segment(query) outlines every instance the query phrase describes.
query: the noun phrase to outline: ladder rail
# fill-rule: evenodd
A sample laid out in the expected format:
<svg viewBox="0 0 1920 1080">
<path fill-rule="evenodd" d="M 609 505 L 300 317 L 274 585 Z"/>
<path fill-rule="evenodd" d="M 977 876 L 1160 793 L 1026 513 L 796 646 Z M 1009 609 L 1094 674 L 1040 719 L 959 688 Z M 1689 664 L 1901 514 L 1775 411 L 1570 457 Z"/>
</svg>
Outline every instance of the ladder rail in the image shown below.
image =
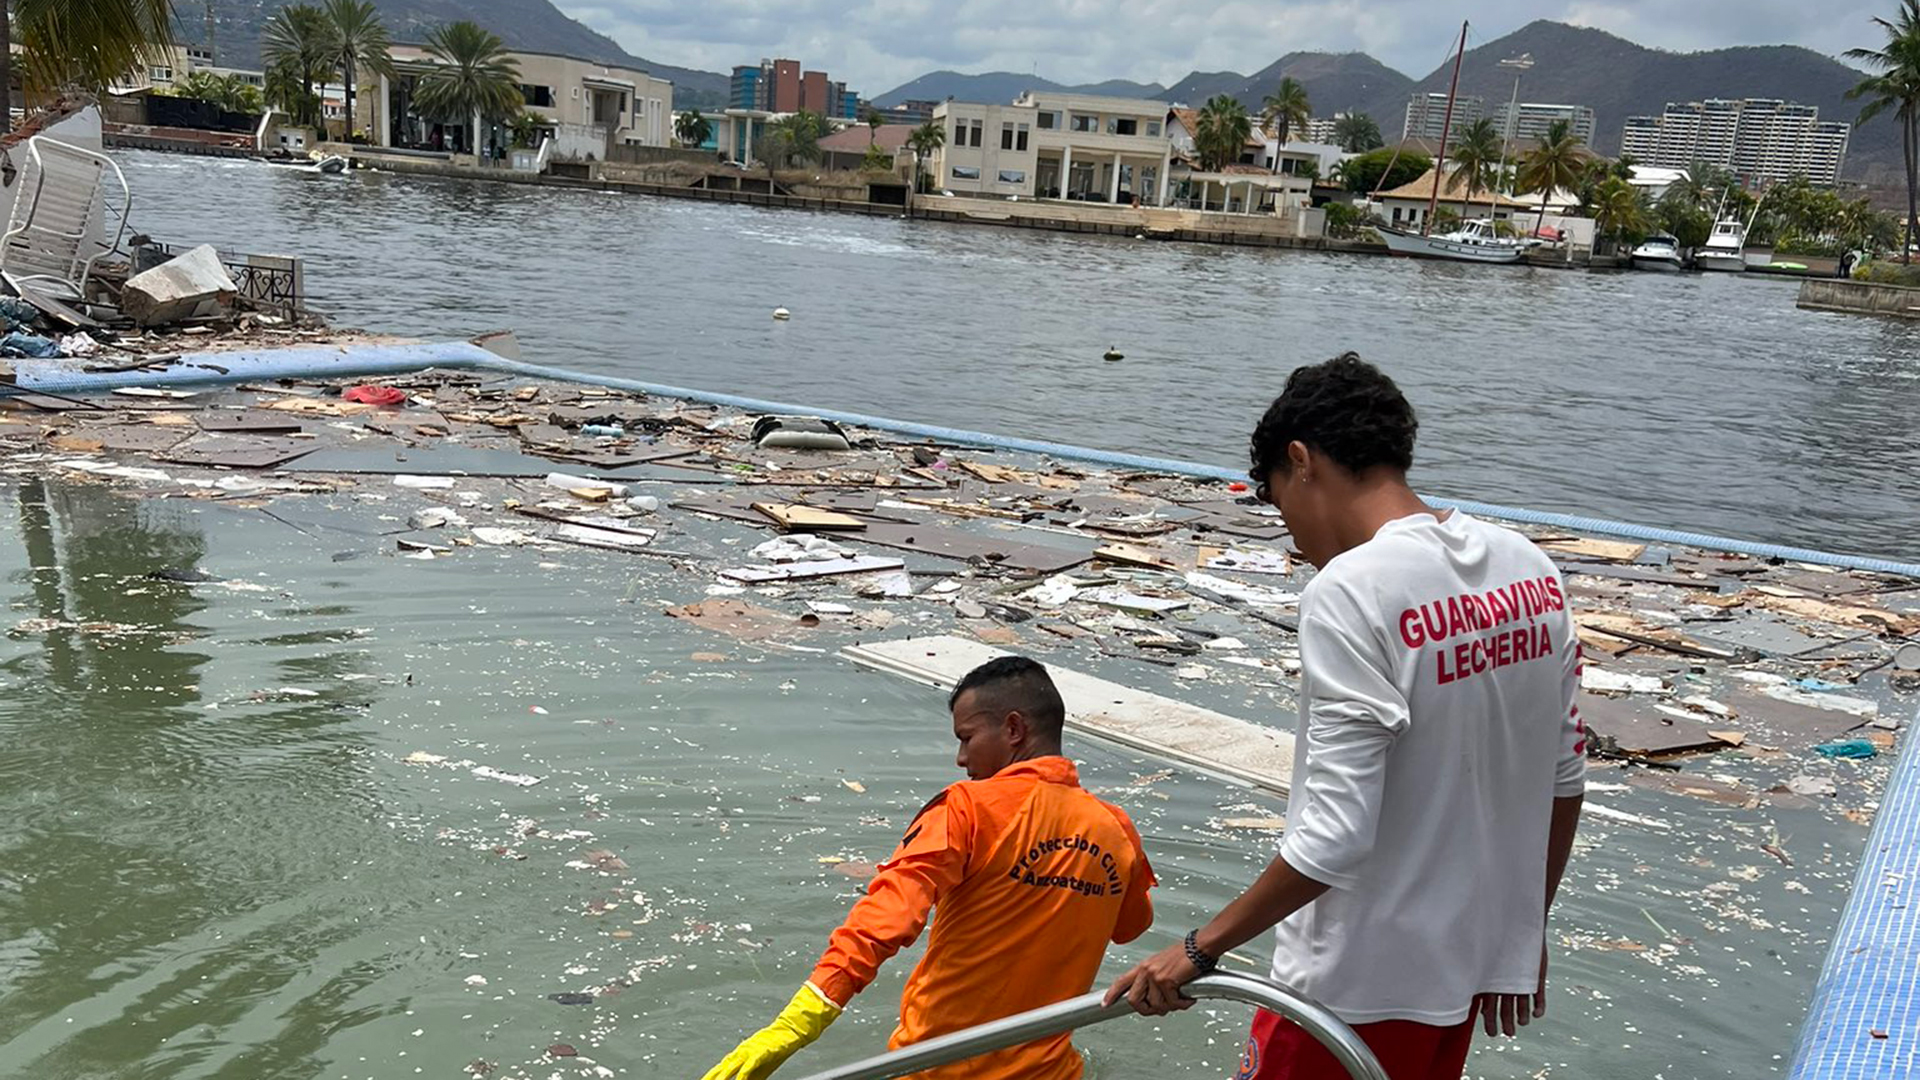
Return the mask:
<svg viewBox="0 0 1920 1080">
<path fill-rule="evenodd" d="M 1124 999 L 1111 1006 L 1102 1005 L 1103 991 L 1094 991 L 1082 996 L 959 1031 L 811 1075 L 802 1080 L 888 1080 L 1078 1028 L 1136 1014 Z M 1224 1000 L 1259 1006 L 1293 1021 L 1329 1050 L 1355 1080 L 1390 1080 L 1371 1050 L 1348 1025 L 1319 1003 L 1268 980 L 1235 972 L 1216 972 L 1186 983 L 1182 992 L 1196 1000 Z"/>
</svg>

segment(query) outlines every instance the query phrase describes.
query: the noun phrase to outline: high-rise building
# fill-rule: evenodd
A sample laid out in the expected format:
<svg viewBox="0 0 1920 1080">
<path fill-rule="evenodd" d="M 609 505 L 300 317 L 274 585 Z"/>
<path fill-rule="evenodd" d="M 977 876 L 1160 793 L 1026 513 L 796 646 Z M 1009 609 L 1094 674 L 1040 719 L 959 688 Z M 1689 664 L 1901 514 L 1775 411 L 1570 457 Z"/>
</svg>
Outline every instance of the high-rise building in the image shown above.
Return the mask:
<svg viewBox="0 0 1920 1080">
<path fill-rule="evenodd" d="M 1814 184 L 1833 186 L 1843 166 L 1851 128 L 1846 122 L 1820 121 L 1817 107 L 1771 99 L 1712 99 L 1698 102 L 1669 102 L 1661 115 L 1629 117 L 1623 127 L 1621 152 L 1641 164 L 1685 170 L 1697 162 L 1723 166 L 1748 183 L 1767 183 L 1802 176 Z"/>
<path fill-rule="evenodd" d="M 767 108 L 766 87 L 761 77 L 763 71 L 768 65 L 764 60 L 761 65 L 750 66 L 744 65 L 734 67 L 730 83 L 729 108 L 751 111 L 771 111 Z"/>
<path fill-rule="evenodd" d="M 1595 114 L 1590 107 L 1579 105 L 1532 103 L 1500 105 L 1500 123 L 1504 139 L 1514 142 L 1532 143 L 1544 137 L 1555 122 L 1567 122 L 1573 138 L 1584 144 L 1591 144 L 1595 126 Z"/>
<path fill-rule="evenodd" d="M 764 59 L 757 65 L 744 65 L 733 68 L 728 106 L 733 109 L 774 113 L 789 113 L 807 110 L 838 119 L 858 119 L 858 93 L 847 90 L 844 83 L 832 80 L 826 72 L 802 71 L 799 61 L 788 59 Z"/>
<path fill-rule="evenodd" d="M 775 59 L 772 63 L 771 111 L 778 113 L 798 112 L 801 107 L 801 88 L 802 72 L 798 61 L 787 59 Z"/>
<path fill-rule="evenodd" d="M 1412 94 L 1406 109 L 1404 127 L 1405 137 L 1425 139 L 1437 143 L 1445 137 L 1448 95 L 1443 93 Z M 1455 102 L 1452 115 L 1452 126 L 1454 134 L 1485 116 L 1484 100 L 1477 96 L 1461 95 Z"/>
</svg>

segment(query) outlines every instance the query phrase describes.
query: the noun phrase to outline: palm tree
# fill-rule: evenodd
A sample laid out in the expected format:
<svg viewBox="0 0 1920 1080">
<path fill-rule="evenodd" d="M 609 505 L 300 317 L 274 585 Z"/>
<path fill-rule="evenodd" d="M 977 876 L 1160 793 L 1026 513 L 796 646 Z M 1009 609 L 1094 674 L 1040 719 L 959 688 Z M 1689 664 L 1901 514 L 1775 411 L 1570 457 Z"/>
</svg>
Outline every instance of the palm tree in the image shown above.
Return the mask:
<svg viewBox="0 0 1920 1080">
<path fill-rule="evenodd" d="M 172 10 L 170 0 L 13 0 L 0 3 L 0 76 L 0 87 L 11 86 L 11 46 L 16 39 L 21 46 L 25 85 L 28 89 L 49 92 L 70 84 L 98 92 L 117 79 L 157 58 L 172 40 Z"/>
<path fill-rule="evenodd" d="M 1273 128 L 1280 144 L 1286 144 L 1294 128 L 1305 129 L 1311 116 L 1311 108 L 1307 92 L 1303 85 L 1291 77 L 1284 77 L 1274 92 L 1262 101 L 1261 119 L 1263 128 Z M 1279 171 L 1279 155 L 1275 153 L 1275 172 Z"/>
<path fill-rule="evenodd" d="M 945 129 L 943 125 L 933 121 L 928 121 L 915 129 L 906 140 L 906 144 L 913 153 L 915 159 L 916 189 L 925 191 L 927 178 L 924 173 L 924 160 L 945 145 Z"/>
<path fill-rule="evenodd" d="M 687 110 L 680 113 L 675 119 L 674 129 L 675 137 L 684 145 L 690 147 L 700 147 L 712 134 L 710 123 L 698 111 Z"/>
<path fill-rule="evenodd" d="M 355 96 L 361 69 L 372 75 L 394 76 L 394 70 L 390 55 L 391 43 L 389 36 L 371 0 L 326 0 L 324 11 L 331 30 L 332 55 L 330 65 L 342 72 L 345 92 L 347 142 L 352 140 L 355 117 Z"/>
<path fill-rule="evenodd" d="M 829 126 L 823 114 L 807 110 L 803 110 L 784 119 L 788 132 L 786 140 L 789 161 L 804 164 L 817 164 L 825 156 L 818 142 L 829 133 Z"/>
<path fill-rule="evenodd" d="M 869 143 L 870 147 L 875 145 L 877 138 L 877 133 L 884 124 L 884 118 L 881 111 L 869 103 L 865 108 L 864 121 L 869 129 Z"/>
<path fill-rule="evenodd" d="M 1920 119 L 1920 0 L 1904 0 L 1893 20 L 1877 17 L 1872 20 L 1886 33 L 1886 44 L 1880 49 L 1859 48 L 1847 51 L 1846 58 L 1866 63 L 1879 70 L 1845 93 L 1848 100 L 1868 99 L 1856 122 L 1861 125 L 1891 109 L 1901 129 L 1907 192 L 1907 216 L 1903 227 L 1911 236 L 1914 221 L 1920 217 L 1920 161 L 1917 157 Z M 1910 244 L 1902 245 L 1902 262 L 1911 263 Z"/>
<path fill-rule="evenodd" d="M 1535 146 L 1522 154 L 1517 178 L 1519 191 L 1539 191 L 1541 203 L 1535 231 L 1537 235 L 1544 222 L 1544 212 L 1553 191 L 1573 188 L 1580 178 L 1582 159 L 1578 140 L 1573 137 L 1569 122 L 1562 120 L 1553 123 Z"/>
<path fill-rule="evenodd" d="M 220 75 L 205 69 L 195 69 L 173 85 L 173 92 L 178 95 L 209 102 L 228 112 L 241 113 L 258 113 L 262 106 L 261 94 L 258 89 L 242 80 L 238 74 Z"/>
<path fill-rule="evenodd" d="M 1466 218 L 1474 195 L 1494 181 L 1503 156 L 1502 137 L 1490 118 L 1481 118 L 1464 129 L 1448 152 L 1453 167 L 1448 177 L 1449 183 L 1466 182 L 1466 192 L 1461 205 L 1461 217 Z"/>
<path fill-rule="evenodd" d="M 762 140 L 763 156 L 768 165 L 770 180 L 776 167 L 791 167 L 797 162 L 803 164 L 818 162 L 824 155 L 818 141 L 826 134 L 827 125 L 823 115 L 803 110 L 769 122 Z"/>
<path fill-rule="evenodd" d="M 1253 130 L 1252 119 L 1239 101 L 1227 95 L 1219 95 L 1209 100 L 1198 116 L 1194 141 L 1204 171 L 1218 172 L 1226 165 L 1237 161 Z"/>
<path fill-rule="evenodd" d="M 297 117 L 303 116 L 311 96 L 303 91 L 300 73 L 292 67 L 285 65 L 268 65 L 263 74 L 262 96 L 268 106 Z"/>
<path fill-rule="evenodd" d="M 1350 153 L 1361 153 L 1383 146 L 1384 140 L 1378 124 L 1367 114 L 1349 112 L 1336 117 L 1334 125 L 1334 141 L 1344 151 Z"/>
<path fill-rule="evenodd" d="M 332 73 L 333 59 L 337 53 L 332 26 L 322 10 L 310 4 L 293 4 L 281 9 L 269 19 L 262 38 L 262 56 L 269 70 L 279 69 L 299 84 L 300 96 L 296 101 L 281 100 L 276 102 L 293 114 L 296 123 L 318 127 L 321 119 L 318 99 L 314 90 L 316 82 L 323 84 Z M 284 87 L 288 80 L 284 76 L 279 83 Z"/>
<path fill-rule="evenodd" d="M 479 153 L 481 124 L 496 122 L 514 115 L 523 104 L 518 63 L 509 57 L 502 39 L 471 21 L 462 20 L 440 26 L 427 35 L 426 50 L 440 63 L 420 79 L 415 97 L 420 112 L 444 123 L 458 121 L 472 124 L 472 152 Z"/>
<path fill-rule="evenodd" d="M 1645 230 L 1646 218 L 1639 194 L 1628 182 L 1617 177 L 1609 177 L 1598 185 L 1594 194 L 1593 215 L 1599 235 L 1616 241 Z"/>
</svg>

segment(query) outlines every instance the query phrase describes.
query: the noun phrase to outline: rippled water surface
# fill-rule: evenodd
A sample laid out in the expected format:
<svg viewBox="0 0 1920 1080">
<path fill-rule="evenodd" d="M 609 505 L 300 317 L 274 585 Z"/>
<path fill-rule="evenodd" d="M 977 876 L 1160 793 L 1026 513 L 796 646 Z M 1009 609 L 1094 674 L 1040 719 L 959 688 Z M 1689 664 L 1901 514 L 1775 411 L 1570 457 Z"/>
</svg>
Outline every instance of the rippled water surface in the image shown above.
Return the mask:
<svg viewBox="0 0 1920 1080">
<path fill-rule="evenodd" d="M 532 360 L 689 386 L 1088 445 L 1238 466 L 1253 422 L 1292 368 L 1351 348 L 1385 366 L 1405 387 L 1423 417 L 1417 480 L 1440 494 L 1843 551 L 1920 560 L 1920 324 L 1797 311 L 1792 280 L 1726 275 L 1589 274 L 1130 241 L 380 175 L 335 179 L 279 172 L 254 163 L 125 153 L 138 227 L 159 237 L 305 255 L 314 301 L 343 322 L 407 335 L 459 334 L 515 326 Z M 1127 355 L 1119 365 L 1100 361 L 1110 345 Z M 791 308 L 792 322 L 770 320 L 773 306 Z"/>
<path fill-rule="evenodd" d="M 609 552 L 476 549 L 433 563 L 393 557 L 405 500 L 380 485 L 272 504 L 151 498 L 19 471 L 0 481 L 0 592 L 8 602 L 0 663 L 0 1076 L 58 1080 L 384 1080 L 423 1076 L 692 1078 L 789 998 L 860 886 L 837 861 L 881 858 L 927 795 L 956 778 L 940 699 L 899 679 L 856 670 L 834 653 L 857 635 L 823 627 L 798 651 L 735 641 L 660 616 L 664 606 L 700 599 L 707 578 Z M 307 253 L 314 293 L 343 320 L 400 332 L 455 333 L 510 322 L 541 361 L 1209 460 L 1232 460 L 1252 410 L 1293 364 L 1352 344 L 1403 373 L 1427 416 L 1426 480 L 1450 492 L 1887 551 L 1901 550 L 1914 482 L 1905 327 L 1798 314 L 1777 282 L 1455 272 L 1443 267 L 1111 242 L 369 176 L 325 184 L 245 165 L 127 154 L 141 227 L 160 236 Z M 1590 818 L 1556 917 L 1552 1016 L 1522 1042 L 1479 1049 L 1473 1076 L 1748 1078 L 1781 1074 L 1865 830 L 1794 801 L 1734 807 L 1620 784 L 1616 773 L 1593 798 L 1652 824 Z M 1162 879 L 1155 930 L 1109 957 L 1109 972 L 1174 939 L 1253 879 L 1277 836 L 1223 824 L 1285 808 L 1158 763 L 1076 740 L 1086 784 L 1135 815 Z M 1247 1014 L 1221 1005 L 1162 1022 L 1119 1021 L 1082 1037 L 1098 1078 L 1226 1076 L 1235 1064 Z M 1290 727 L 1287 687 L 1177 683 L 1169 670 L 1085 651 L 1071 662 L 1108 678 Z M 884 1044 L 910 954 L 784 1076 L 858 1058 Z M 1755 790 L 1776 782 L 1780 762 L 1728 754 L 1699 767 Z M 1879 782 L 1873 765 L 1837 764 L 1844 806 L 1869 805 Z M 542 778 L 528 788 L 473 773 L 476 766 Z M 706 541 L 758 539 L 756 530 L 721 522 Z M 148 578 L 158 569 L 203 571 L 202 585 Z"/>
</svg>

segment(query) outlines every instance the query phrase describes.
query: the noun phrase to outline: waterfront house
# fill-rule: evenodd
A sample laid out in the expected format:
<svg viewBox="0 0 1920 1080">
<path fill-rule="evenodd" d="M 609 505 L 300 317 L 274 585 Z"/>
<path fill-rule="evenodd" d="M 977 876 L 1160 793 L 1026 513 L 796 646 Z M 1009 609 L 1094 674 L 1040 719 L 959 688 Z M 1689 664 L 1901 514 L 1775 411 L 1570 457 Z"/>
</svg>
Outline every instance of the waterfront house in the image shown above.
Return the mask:
<svg viewBox="0 0 1920 1080">
<path fill-rule="evenodd" d="M 936 187 L 958 194 L 997 197 L 1057 199 L 1118 204 L 1164 205 L 1172 150 L 1165 131 L 1165 106 L 1158 101 L 1050 92 L 1027 92 L 1006 105 L 947 101 L 934 108 L 934 120 L 945 128 L 946 143 L 932 161 Z"/>
<path fill-rule="evenodd" d="M 1315 144 L 1289 142 L 1283 145 L 1257 128 L 1252 131 L 1236 160 L 1213 171 L 1202 169 L 1194 136 L 1198 126 L 1199 110 L 1177 107 L 1167 111 L 1166 124 L 1171 150 L 1170 183 L 1166 205 L 1195 210 L 1235 213 L 1287 214 L 1311 204 L 1312 175 L 1325 176 L 1331 166 L 1322 169 L 1322 148 Z M 1327 147 L 1335 152 L 1338 161 L 1338 147 Z"/>
<path fill-rule="evenodd" d="M 1539 205 L 1482 189 L 1475 193 L 1469 202 L 1465 180 L 1449 177 L 1439 185 L 1439 207 L 1465 219 L 1488 218 L 1499 221 L 1523 217 L 1539 211 Z M 1372 211 L 1392 227 L 1418 231 L 1425 221 L 1434 188 L 1435 170 L 1430 168 L 1420 178 L 1396 188 L 1380 192 L 1373 197 Z M 1463 201 L 1467 204 L 1463 214 Z"/>
<path fill-rule="evenodd" d="M 846 127 L 820 140 L 819 145 L 822 151 L 821 167 L 827 171 L 856 170 L 862 167 L 870 146 L 878 146 L 896 165 L 907 153 L 904 145 L 914 129 L 905 125 L 883 125 L 874 130 L 863 123 Z"/>
<path fill-rule="evenodd" d="M 605 159 L 613 148 L 625 146 L 673 146 L 672 83 L 635 69 L 605 65 L 567 55 L 513 50 L 505 55 L 518 66 L 524 110 L 537 118 L 537 138 L 553 139 L 553 157 L 564 160 Z M 418 45 L 396 45 L 389 52 L 397 73 L 379 76 L 377 91 L 360 95 L 359 109 L 368 131 L 379 146 L 472 153 L 472 121 L 421 116 L 414 106 L 417 81 L 443 63 Z M 483 148 L 506 145 L 507 134 L 498 125 L 482 136 Z"/>
<path fill-rule="evenodd" d="M 964 195 L 1011 198 L 1057 197 L 1039 188 L 1036 176 L 1038 144 L 1035 134 L 1038 110 L 1032 103 L 992 104 L 949 101 L 936 105 L 931 120 L 945 130 L 945 142 L 930 158 L 927 166 L 934 188 Z"/>
</svg>

